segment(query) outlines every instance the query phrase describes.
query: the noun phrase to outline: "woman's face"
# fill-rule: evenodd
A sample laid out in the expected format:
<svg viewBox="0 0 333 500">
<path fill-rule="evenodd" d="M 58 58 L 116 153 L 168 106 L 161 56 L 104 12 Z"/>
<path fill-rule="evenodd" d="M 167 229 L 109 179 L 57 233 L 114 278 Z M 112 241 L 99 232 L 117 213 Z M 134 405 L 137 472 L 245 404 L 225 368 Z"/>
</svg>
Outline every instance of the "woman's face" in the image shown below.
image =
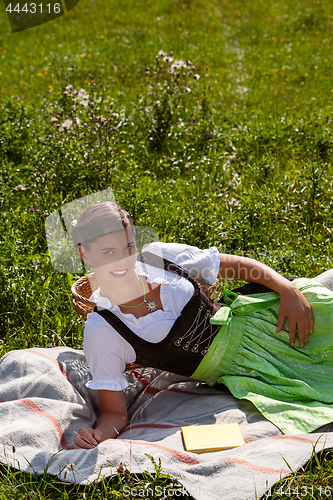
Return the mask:
<svg viewBox="0 0 333 500">
<path fill-rule="evenodd" d="M 123 229 L 101 236 L 95 242 L 90 244 L 89 250 L 81 247 L 80 255 L 84 262 L 90 265 L 93 269 L 97 279 L 101 278 L 104 280 L 109 278 L 113 280 L 119 280 L 120 285 L 123 279 L 125 281 L 132 276 L 135 265 L 137 256 L 137 252 L 133 230 L 131 226 L 128 226 Z"/>
</svg>

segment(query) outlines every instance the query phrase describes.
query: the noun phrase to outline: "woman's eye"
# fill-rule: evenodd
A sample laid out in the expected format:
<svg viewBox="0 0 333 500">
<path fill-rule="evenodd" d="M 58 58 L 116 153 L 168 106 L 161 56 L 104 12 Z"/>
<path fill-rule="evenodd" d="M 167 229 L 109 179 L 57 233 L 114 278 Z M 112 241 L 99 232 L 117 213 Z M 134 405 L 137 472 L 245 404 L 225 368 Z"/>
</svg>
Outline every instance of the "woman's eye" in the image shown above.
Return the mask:
<svg viewBox="0 0 333 500">
<path fill-rule="evenodd" d="M 124 251 L 126 251 L 127 252 L 132 250 L 132 252 L 135 248 L 135 245 L 133 244 L 131 244 L 127 246 Z M 113 251 L 112 250 L 108 250 L 103 252 L 104 255 L 109 255 L 113 254 Z"/>
</svg>

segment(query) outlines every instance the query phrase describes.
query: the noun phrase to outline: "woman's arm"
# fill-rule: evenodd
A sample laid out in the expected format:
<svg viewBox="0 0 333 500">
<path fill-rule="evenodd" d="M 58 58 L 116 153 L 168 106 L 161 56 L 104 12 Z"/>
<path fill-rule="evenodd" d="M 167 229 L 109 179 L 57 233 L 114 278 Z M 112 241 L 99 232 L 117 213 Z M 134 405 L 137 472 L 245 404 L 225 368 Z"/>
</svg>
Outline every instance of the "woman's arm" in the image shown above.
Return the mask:
<svg viewBox="0 0 333 500">
<path fill-rule="evenodd" d="M 226 254 L 220 254 L 220 264 L 218 277 L 230 279 L 239 279 L 249 282 L 256 282 L 266 286 L 278 292 L 281 298 L 276 333 L 282 330 L 285 318 L 289 318 L 289 337 L 290 343 L 293 347 L 295 343 L 296 324 L 298 328 L 299 338 L 299 344 L 301 348 L 307 341 L 310 333 L 312 333 L 314 325 L 314 319 L 311 307 L 305 298 L 294 284 L 269 267 L 253 259 L 244 257 Z"/>
<path fill-rule="evenodd" d="M 75 434 L 74 441 L 71 446 L 72 449 L 81 448 L 89 449 L 95 447 L 102 441 L 112 438 L 116 438 L 127 425 L 127 411 L 123 391 L 99 390 L 100 410 L 100 414 L 95 429 L 84 427 L 80 428 L 77 434 Z"/>
</svg>

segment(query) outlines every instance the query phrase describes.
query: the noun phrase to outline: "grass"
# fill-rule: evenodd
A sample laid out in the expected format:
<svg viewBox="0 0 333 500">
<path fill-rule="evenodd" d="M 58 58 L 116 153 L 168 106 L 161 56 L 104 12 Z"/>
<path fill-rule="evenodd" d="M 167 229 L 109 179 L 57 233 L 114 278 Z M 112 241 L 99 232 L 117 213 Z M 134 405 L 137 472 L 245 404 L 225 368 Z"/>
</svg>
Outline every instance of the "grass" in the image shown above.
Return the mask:
<svg viewBox="0 0 333 500">
<path fill-rule="evenodd" d="M 272 500 L 285 499 L 289 498 L 293 500 L 297 500 L 301 498 L 312 499 L 328 498 L 332 496 L 333 486 L 332 472 L 333 470 L 333 459 L 331 451 L 323 450 L 319 454 L 313 453 L 311 458 L 307 464 L 299 472 L 294 471 L 292 475 L 276 483 L 273 488 L 269 489 L 266 493 L 263 498 Z"/>
<path fill-rule="evenodd" d="M 66 16 L 32 29 L 12 35 L 4 8 L 0 12 L 0 75 L 2 88 L 0 100 L 0 201 L 2 220 L 0 231 L 0 353 L 34 346 L 49 347 L 62 344 L 81 349 L 84 323 L 72 311 L 69 298 L 70 282 L 78 277 L 54 271 L 49 261 L 44 231 L 44 217 L 67 201 L 111 185 L 120 204 L 130 212 L 137 224 L 154 226 L 163 242 L 184 242 L 204 248 L 215 244 L 220 251 L 255 257 L 282 273 L 310 277 L 331 267 L 333 219 L 332 172 L 332 17 L 330 1 L 287 0 L 220 1 L 186 0 L 109 3 L 82 0 Z M 1 496 L 8 498 L 33 496 L 36 490 L 36 498 L 91 496 L 101 487 L 100 499 L 116 495 L 107 481 L 86 489 L 58 484 L 54 478 L 24 475 L 2 468 Z M 290 480 L 293 485 L 320 485 L 332 487 L 332 454 L 324 452 L 319 457 L 314 454 L 307 467 L 276 487 L 271 498 L 298 498 L 295 488 L 285 493 Z M 181 60 L 188 63 L 169 74 L 170 65 Z M 318 498 L 319 490 L 308 490 L 303 498 Z M 73 126 L 64 129 L 65 120 L 71 120 Z M 166 60 L 173 50 L 172 61 Z"/>
<path fill-rule="evenodd" d="M 111 469 L 113 477 L 108 478 L 102 477 L 93 481 L 88 485 L 71 484 L 60 480 L 45 471 L 43 475 L 22 473 L 4 465 L 0 464 L 0 476 L 1 484 L 0 495 L 1 499 L 13 498 L 18 499 L 59 499 L 64 500 L 69 498 L 73 500 L 89 498 L 99 500 L 118 498 L 133 498 L 137 497 L 156 498 L 179 498 L 183 500 L 188 500 L 192 497 L 188 496 L 183 487 L 174 479 L 162 472 L 161 462 L 157 463 L 154 458 L 148 455 L 151 460 L 155 470 L 154 475 L 146 471 L 141 475 L 131 474 L 126 468 L 122 467 Z"/>
</svg>

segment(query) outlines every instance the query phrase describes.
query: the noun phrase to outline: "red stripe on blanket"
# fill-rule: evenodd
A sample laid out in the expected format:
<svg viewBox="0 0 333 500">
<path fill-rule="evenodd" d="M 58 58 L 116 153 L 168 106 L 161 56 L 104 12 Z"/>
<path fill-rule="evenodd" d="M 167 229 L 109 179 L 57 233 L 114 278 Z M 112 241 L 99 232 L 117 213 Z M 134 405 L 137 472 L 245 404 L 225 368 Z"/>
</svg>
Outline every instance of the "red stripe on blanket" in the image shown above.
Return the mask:
<svg viewBox="0 0 333 500">
<path fill-rule="evenodd" d="M 280 469 L 280 470 L 268 468 L 253 464 L 244 460 L 239 459 L 231 457 L 225 457 L 217 459 L 220 460 L 224 460 L 228 461 L 249 467 L 267 473 L 289 474 L 292 471 L 288 470 L 284 470 Z"/>
<path fill-rule="evenodd" d="M 4 403 L 5 401 L 0 398 L 0 403 Z"/>
<path fill-rule="evenodd" d="M 147 385 L 148 385 L 148 380 L 140 374 L 137 370 L 133 369 L 134 370 L 130 370 L 130 372 L 134 377 L 137 380 L 141 382 L 144 387 Z"/>
<path fill-rule="evenodd" d="M 29 352 L 43 357 L 50 361 L 51 361 L 57 365 L 63 375 L 74 388 L 74 385 L 67 375 L 62 363 L 49 357 L 44 354 L 28 349 Z"/>
<path fill-rule="evenodd" d="M 122 441 L 126 443 L 144 446 L 147 447 L 154 447 L 165 451 L 171 454 L 176 458 L 181 461 L 189 465 L 197 465 L 201 463 L 200 461 L 182 452 L 172 449 L 166 447 L 161 445 L 158 445 L 154 443 L 145 442 L 141 442 L 130 440 L 125 440 L 117 438 L 119 439 L 116 440 Z"/>
<path fill-rule="evenodd" d="M 48 412 L 39 406 L 35 403 L 28 399 L 19 399 L 19 401 L 29 408 L 29 409 L 42 416 L 48 419 L 52 422 L 56 429 L 59 435 L 60 439 L 61 446 L 64 448 L 69 448 L 69 447 L 68 443 L 67 443 L 60 425 L 58 420 L 52 415 Z"/>
<path fill-rule="evenodd" d="M 155 394 L 161 391 L 161 389 L 156 388 L 148 386 L 145 387 L 143 392 L 147 394 Z"/>
<path fill-rule="evenodd" d="M 122 433 L 122 434 L 129 431 L 133 429 L 144 428 L 166 429 L 173 428 L 178 428 L 181 426 L 177 425 L 159 424 L 135 424 L 128 426 Z"/>
<path fill-rule="evenodd" d="M 312 443 L 316 443 L 320 444 L 329 443 L 332 441 L 330 439 L 329 441 L 327 440 L 320 441 L 317 439 L 310 439 L 296 436 L 286 435 L 283 435 L 279 436 L 270 436 L 270 438 L 275 439 L 288 439 L 295 440 L 303 442 Z"/>
</svg>

